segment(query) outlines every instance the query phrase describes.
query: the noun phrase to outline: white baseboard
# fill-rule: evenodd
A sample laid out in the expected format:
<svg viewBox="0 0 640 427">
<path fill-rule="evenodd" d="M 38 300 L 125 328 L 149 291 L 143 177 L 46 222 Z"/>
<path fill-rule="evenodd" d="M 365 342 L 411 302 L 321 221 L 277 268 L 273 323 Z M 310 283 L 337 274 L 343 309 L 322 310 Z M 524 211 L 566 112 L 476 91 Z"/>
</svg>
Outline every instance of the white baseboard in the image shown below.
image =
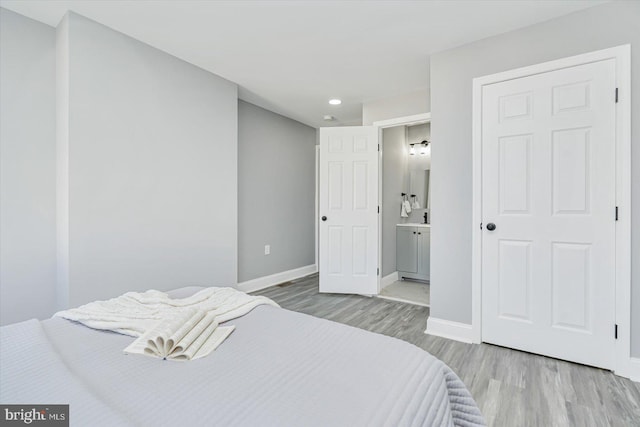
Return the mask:
<svg viewBox="0 0 640 427">
<path fill-rule="evenodd" d="M 315 264 L 306 266 L 258 278 L 243 282 L 237 284 L 236 288 L 241 291 L 246 292 L 252 292 L 260 290 L 282 283 L 296 279 L 314 273 L 318 271 L 316 265 Z"/>
<path fill-rule="evenodd" d="M 437 318 L 429 317 L 427 321 L 427 328 L 425 332 L 427 334 L 441 337 L 467 343 L 474 343 L 474 333 L 471 325 Z"/>
<path fill-rule="evenodd" d="M 639 382 L 640 384 L 640 358 L 631 357 L 629 361 L 629 379 L 635 382 Z"/>
<path fill-rule="evenodd" d="M 381 280 L 381 288 L 384 288 L 395 282 L 399 280 L 398 272 L 397 271 L 383 277 Z"/>
</svg>

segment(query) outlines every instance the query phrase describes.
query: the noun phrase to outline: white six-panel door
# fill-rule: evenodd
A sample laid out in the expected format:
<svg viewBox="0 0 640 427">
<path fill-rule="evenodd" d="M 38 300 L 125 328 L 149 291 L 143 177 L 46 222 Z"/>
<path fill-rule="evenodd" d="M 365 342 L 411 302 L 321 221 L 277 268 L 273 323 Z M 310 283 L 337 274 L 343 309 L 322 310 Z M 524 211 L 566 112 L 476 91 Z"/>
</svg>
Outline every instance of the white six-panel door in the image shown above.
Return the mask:
<svg viewBox="0 0 640 427">
<path fill-rule="evenodd" d="M 482 340 L 488 342 L 604 368 L 612 368 L 614 360 L 615 282 L 615 60 L 606 60 L 489 85 L 483 87 L 482 102 Z"/>
<path fill-rule="evenodd" d="M 319 270 L 320 292 L 365 294 L 370 295 L 377 294 L 378 222 L 378 129 L 374 127 L 338 127 L 320 129 L 319 202 L 320 229 L 319 234 Z"/>
</svg>

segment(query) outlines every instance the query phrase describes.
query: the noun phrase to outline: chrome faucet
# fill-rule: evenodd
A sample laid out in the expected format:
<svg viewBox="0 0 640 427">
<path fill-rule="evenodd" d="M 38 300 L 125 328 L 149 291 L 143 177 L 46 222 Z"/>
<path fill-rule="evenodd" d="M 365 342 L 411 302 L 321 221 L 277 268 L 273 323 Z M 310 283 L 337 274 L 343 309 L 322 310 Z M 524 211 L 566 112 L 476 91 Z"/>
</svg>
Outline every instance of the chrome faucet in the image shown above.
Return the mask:
<svg viewBox="0 0 640 427">
<path fill-rule="evenodd" d="M 424 213 L 424 224 L 428 224 L 428 213 L 426 210 Z"/>
</svg>

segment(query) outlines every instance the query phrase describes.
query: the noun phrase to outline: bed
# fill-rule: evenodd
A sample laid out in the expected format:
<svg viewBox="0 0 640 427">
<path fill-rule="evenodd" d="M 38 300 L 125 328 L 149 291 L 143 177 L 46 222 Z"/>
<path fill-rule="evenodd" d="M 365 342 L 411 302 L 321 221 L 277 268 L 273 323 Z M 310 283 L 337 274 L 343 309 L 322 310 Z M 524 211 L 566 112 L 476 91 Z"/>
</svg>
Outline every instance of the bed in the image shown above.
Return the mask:
<svg viewBox="0 0 640 427">
<path fill-rule="evenodd" d="M 0 328 L 0 404 L 70 404 L 70 425 L 110 425 L 188 426 L 205 425 L 236 426 L 473 426 L 485 425 L 480 412 L 464 385 L 444 363 L 414 345 L 392 338 L 329 321 L 267 305 L 260 305 L 245 315 L 230 321 L 236 328 L 223 344 L 207 357 L 187 362 L 176 362 L 123 353 L 123 349 L 133 341 L 131 337 L 108 331 L 100 331 L 57 317 L 42 321 L 30 320 Z M 201 289 L 191 287 L 168 292 L 172 298 L 183 298 Z"/>
</svg>

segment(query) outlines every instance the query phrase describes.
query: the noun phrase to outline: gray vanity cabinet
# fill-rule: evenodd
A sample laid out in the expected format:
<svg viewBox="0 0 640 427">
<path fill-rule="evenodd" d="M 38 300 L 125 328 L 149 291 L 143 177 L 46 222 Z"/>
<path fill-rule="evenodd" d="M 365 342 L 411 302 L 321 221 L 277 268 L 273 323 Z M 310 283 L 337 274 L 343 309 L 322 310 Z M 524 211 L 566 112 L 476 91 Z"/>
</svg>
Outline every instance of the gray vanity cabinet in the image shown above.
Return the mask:
<svg viewBox="0 0 640 427">
<path fill-rule="evenodd" d="M 401 271 L 404 272 L 416 274 L 418 270 L 418 258 L 417 235 L 416 227 L 410 227 L 398 226 L 396 229 L 396 268 L 399 273 L 399 277 Z"/>
<path fill-rule="evenodd" d="M 412 279 L 429 280 L 430 276 L 430 228 L 424 227 L 396 226 L 396 266 L 399 278 L 403 277 Z"/>
</svg>

